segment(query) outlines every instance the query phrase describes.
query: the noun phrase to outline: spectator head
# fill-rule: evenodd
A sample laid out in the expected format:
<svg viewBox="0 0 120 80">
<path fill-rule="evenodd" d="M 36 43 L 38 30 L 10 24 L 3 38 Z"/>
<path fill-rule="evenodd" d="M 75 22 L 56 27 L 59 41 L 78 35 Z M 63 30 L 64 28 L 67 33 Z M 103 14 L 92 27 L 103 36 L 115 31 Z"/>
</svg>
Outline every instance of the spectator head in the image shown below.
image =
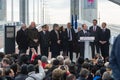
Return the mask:
<svg viewBox="0 0 120 80">
<path fill-rule="evenodd" d="M 57 24 L 53 24 L 53 29 L 58 31 L 59 29 L 59 25 Z"/>
<path fill-rule="evenodd" d="M 48 63 L 48 58 L 46 56 L 42 56 L 41 58 L 41 62 L 46 63 Z"/>
<path fill-rule="evenodd" d="M 20 65 L 24 64 L 28 64 L 29 62 L 28 56 L 25 54 L 21 54 L 19 58 L 19 63 Z"/>
<path fill-rule="evenodd" d="M 62 25 L 59 29 L 59 31 L 63 31 L 63 27 Z"/>
<path fill-rule="evenodd" d="M 46 31 L 46 25 L 43 25 L 42 28 L 43 31 Z"/>
<path fill-rule="evenodd" d="M 23 64 L 20 69 L 20 73 L 23 74 L 27 75 L 27 65 L 25 64 Z"/>
<path fill-rule="evenodd" d="M 25 30 L 26 30 L 27 26 L 26 28 L 26 24 L 23 23 L 21 26 L 22 29 Z"/>
<path fill-rule="evenodd" d="M 64 60 L 64 64 L 66 65 L 70 65 L 71 64 L 71 60 L 68 58 Z"/>
<path fill-rule="evenodd" d="M 51 58 L 53 59 L 47 61 L 52 64 L 53 64 L 53 61 L 57 59 L 55 58 Z"/>
<path fill-rule="evenodd" d="M 10 60 L 7 58 L 3 58 L 2 63 L 2 67 L 4 67 L 5 68 L 10 66 Z"/>
<path fill-rule="evenodd" d="M 82 65 L 84 62 L 84 58 L 83 57 L 79 57 L 77 61 L 77 63 Z"/>
<path fill-rule="evenodd" d="M 72 62 L 69 66 L 69 72 L 73 74 L 76 74 L 77 70 L 77 68 L 75 64 L 75 63 Z"/>
<path fill-rule="evenodd" d="M 27 67 L 27 69 L 28 73 L 36 70 L 35 69 L 35 68 L 33 64 L 29 64 Z"/>
<path fill-rule="evenodd" d="M 112 69 L 110 67 L 109 62 L 107 62 L 104 64 L 106 68 L 106 71 L 111 71 Z"/>
<path fill-rule="evenodd" d="M 31 22 L 30 27 L 31 28 L 35 28 L 36 27 L 36 23 L 35 22 Z"/>
<path fill-rule="evenodd" d="M 5 54 L 2 52 L 0 52 L 0 63 L 3 58 L 4 58 Z"/>
<path fill-rule="evenodd" d="M 87 77 L 88 79 L 89 71 L 87 69 L 83 69 L 80 71 L 80 75 L 81 77 L 86 79 Z"/>
<path fill-rule="evenodd" d="M 97 70 L 95 74 L 95 76 L 101 76 L 100 70 Z"/>
<path fill-rule="evenodd" d="M 76 76 L 72 74 L 69 74 L 66 79 L 67 80 L 76 80 Z"/>
<path fill-rule="evenodd" d="M 18 64 L 15 63 L 11 65 L 10 68 L 14 71 L 15 75 L 18 73 L 18 66 L 19 68 Z"/>
<path fill-rule="evenodd" d="M 90 65 L 89 62 L 86 62 L 82 64 L 82 67 L 88 69 L 89 69 Z"/>
<path fill-rule="evenodd" d="M 93 26 L 97 26 L 97 20 L 95 18 L 93 21 Z"/>
<path fill-rule="evenodd" d="M 82 24 L 82 28 L 83 30 L 87 30 L 87 25 L 86 24 Z"/>
<path fill-rule="evenodd" d="M 78 27 L 77 31 L 78 29 L 78 32 L 81 31 L 81 27 Z"/>
<path fill-rule="evenodd" d="M 61 80 L 63 72 L 62 70 L 57 68 L 58 69 L 53 70 L 52 75 L 52 80 Z"/>
<path fill-rule="evenodd" d="M 68 24 L 67 22 L 67 27 L 68 29 L 72 28 L 71 25 L 70 21 Z"/>
<path fill-rule="evenodd" d="M 49 31 L 49 27 L 50 26 L 46 25 L 46 31 Z"/>
<path fill-rule="evenodd" d="M 58 66 L 59 64 L 59 60 L 55 59 L 54 61 L 53 59 L 53 64 L 54 66 Z"/>
<path fill-rule="evenodd" d="M 113 80 L 111 76 L 111 73 L 109 72 L 104 72 L 103 77 L 102 75 L 102 80 Z"/>
<path fill-rule="evenodd" d="M 104 65 L 104 60 L 100 59 L 97 60 L 97 64 L 99 67 L 103 67 Z"/>
<path fill-rule="evenodd" d="M 106 28 L 106 24 L 107 26 L 106 22 L 103 22 L 102 24 L 102 28 Z"/>
<path fill-rule="evenodd" d="M 9 68 L 5 68 L 5 76 L 14 77 L 14 71 L 13 70 Z"/>
<path fill-rule="evenodd" d="M 58 57 L 57 55 L 57 60 L 58 60 L 60 65 L 63 65 L 64 61 L 64 57 L 60 55 Z"/>
<path fill-rule="evenodd" d="M 106 70 L 106 68 L 105 67 L 101 67 L 100 70 L 101 75 L 103 75 L 103 74 Z"/>
</svg>

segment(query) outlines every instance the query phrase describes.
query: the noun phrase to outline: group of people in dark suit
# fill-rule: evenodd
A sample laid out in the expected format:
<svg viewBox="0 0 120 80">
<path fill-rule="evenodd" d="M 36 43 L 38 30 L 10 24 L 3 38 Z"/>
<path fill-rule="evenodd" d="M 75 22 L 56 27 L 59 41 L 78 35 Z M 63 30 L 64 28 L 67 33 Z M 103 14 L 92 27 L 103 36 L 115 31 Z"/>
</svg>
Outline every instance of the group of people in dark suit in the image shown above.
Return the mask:
<svg viewBox="0 0 120 80">
<path fill-rule="evenodd" d="M 19 53 L 26 53 L 26 52 L 29 46 L 30 49 L 29 54 L 30 58 L 32 55 L 32 48 L 33 48 L 37 51 L 38 50 L 39 40 L 39 34 L 37 28 L 36 30 L 36 26 L 35 22 L 31 22 L 30 26 L 27 28 L 25 24 L 22 25 L 21 29 L 17 31 L 16 40 L 16 41 L 18 45 Z"/>
<path fill-rule="evenodd" d="M 82 30 L 77 33 L 78 37 L 78 41 L 80 38 L 81 37 L 89 37 L 87 36 L 92 37 L 94 37 L 95 38 L 93 42 L 90 42 L 92 57 L 93 59 L 95 55 L 95 53 L 96 53 L 100 54 L 101 52 L 101 55 L 105 58 L 109 56 L 109 42 L 111 34 L 109 29 L 105 27 L 108 25 L 104 22 L 102 24 L 100 28 L 97 24 L 97 20 L 95 18 L 93 21 L 93 26 L 92 26 L 88 29 L 86 24 L 83 24 L 82 26 Z M 79 48 L 80 56 L 84 57 L 85 51 L 85 45 L 84 44 L 86 43 L 82 42 L 78 42 L 79 47 L 77 48 Z"/>
<path fill-rule="evenodd" d="M 26 49 L 27 51 L 28 47 L 33 48 L 37 51 L 38 46 L 40 45 L 41 56 L 42 55 L 48 56 L 49 50 L 52 54 L 52 57 L 57 57 L 60 53 L 60 51 L 63 51 L 63 56 L 68 56 L 68 52 L 71 60 L 73 59 L 73 52 L 75 52 L 74 48 L 75 49 L 76 47 L 78 51 L 76 51 L 76 53 L 80 53 L 80 56 L 83 57 L 84 57 L 84 51 L 85 49 L 84 42 L 78 42 L 79 38 L 82 37 L 91 36 L 95 37 L 95 38 L 94 42 L 90 42 L 92 53 L 92 57 L 96 56 L 95 55 L 95 48 L 97 53 L 100 53 L 100 49 L 102 54 L 104 58 L 105 57 L 109 56 L 109 44 L 110 34 L 110 30 L 106 28 L 106 22 L 102 23 L 102 27 L 101 29 L 98 25 L 97 27 L 97 20 L 93 20 L 93 26 L 92 26 L 88 29 L 86 24 L 83 24 L 82 26 L 82 30 L 81 30 L 76 33 L 75 32 L 71 25 L 71 23 L 67 23 L 67 28 L 64 28 L 63 26 L 59 28 L 59 25 L 57 24 L 53 24 L 53 30 L 49 31 L 48 29 L 48 25 L 43 25 L 42 27 L 42 31 L 38 32 L 38 31 L 34 22 L 32 22 L 29 28 L 26 28 L 25 25 L 21 27 L 21 28 L 17 33 L 16 40 L 21 54 L 22 53 L 26 53 Z M 31 53 L 30 51 L 30 55 L 31 57 Z M 104 32 L 103 30 L 104 28 Z"/>
</svg>

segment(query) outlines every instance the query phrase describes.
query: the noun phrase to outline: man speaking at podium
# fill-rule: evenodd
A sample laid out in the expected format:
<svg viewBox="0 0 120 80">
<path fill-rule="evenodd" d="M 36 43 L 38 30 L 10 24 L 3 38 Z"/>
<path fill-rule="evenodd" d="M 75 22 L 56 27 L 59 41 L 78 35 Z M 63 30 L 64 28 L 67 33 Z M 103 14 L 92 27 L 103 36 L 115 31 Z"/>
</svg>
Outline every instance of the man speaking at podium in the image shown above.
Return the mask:
<svg viewBox="0 0 120 80">
<path fill-rule="evenodd" d="M 82 30 L 78 32 L 78 40 L 80 40 L 80 37 L 86 37 L 90 36 L 90 32 L 89 32 L 86 24 L 82 24 Z M 79 43 L 79 51 L 80 49 L 79 53 L 80 51 L 80 56 L 84 58 L 85 50 L 85 42 L 81 41 Z"/>
</svg>

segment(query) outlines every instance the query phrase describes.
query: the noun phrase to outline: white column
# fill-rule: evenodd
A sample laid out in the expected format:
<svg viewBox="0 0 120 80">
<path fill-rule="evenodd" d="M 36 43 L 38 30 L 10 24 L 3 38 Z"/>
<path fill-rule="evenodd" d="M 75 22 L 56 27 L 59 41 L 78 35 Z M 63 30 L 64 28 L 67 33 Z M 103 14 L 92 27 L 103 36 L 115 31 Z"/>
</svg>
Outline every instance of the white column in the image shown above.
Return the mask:
<svg viewBox="0 0 120 80">
<path fill-rule="evenodd" d="M 35 21 L 35 0 L 33 0 L 33 21 Z"/>
<path fill-rule="evenodd" d="M 37 19 L 38 25 L 40 23 L 39 20 L 40 16 L 39 18 L 39 8 L 40 10 L 39 6 L 40 8 L 39 4 L 40 4 L 39 0 L 38 0 L 37 4 L 38 2 L 37 7 L 38 5 L 37 9 L 37 13 L 38 11 L 37 15 Z"/>
</svg>

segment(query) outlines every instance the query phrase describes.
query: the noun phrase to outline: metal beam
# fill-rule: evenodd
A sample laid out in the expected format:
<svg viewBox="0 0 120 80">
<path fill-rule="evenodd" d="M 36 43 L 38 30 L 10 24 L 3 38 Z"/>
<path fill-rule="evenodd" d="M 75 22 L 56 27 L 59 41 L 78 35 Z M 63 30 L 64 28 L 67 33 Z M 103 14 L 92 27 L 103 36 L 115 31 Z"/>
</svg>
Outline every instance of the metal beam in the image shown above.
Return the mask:
<svg viewBox="0 0 120 80">
<path fill-rule="evenodd" d="M 120 0 L 108 0 L 115 3 L 119 5 L 120 5 Z"/>
</svg>

